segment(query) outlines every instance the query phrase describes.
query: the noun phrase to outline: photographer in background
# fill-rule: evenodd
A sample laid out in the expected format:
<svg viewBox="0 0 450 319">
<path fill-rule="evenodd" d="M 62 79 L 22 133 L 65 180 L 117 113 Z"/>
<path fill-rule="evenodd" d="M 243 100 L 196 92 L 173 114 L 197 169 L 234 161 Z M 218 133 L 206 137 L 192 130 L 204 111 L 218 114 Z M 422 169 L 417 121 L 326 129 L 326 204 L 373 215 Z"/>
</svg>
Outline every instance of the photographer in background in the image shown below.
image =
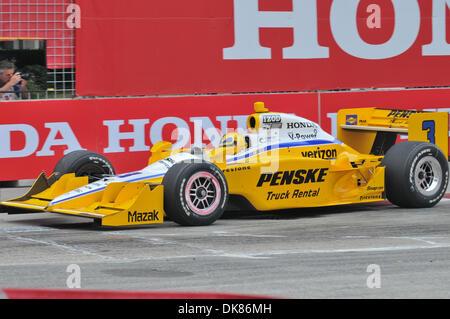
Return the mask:
<svg viewBox="0 0 450 319">
<path fill-rule="evenodd" d="M 0 62 L 0 101 L 15 100 L 19 98 L 28 99 L 29 95 L 27 86 L 27 80 L 23 79 L 19 72 L 15 72 L 15 68 L 14 64 L 6 60 Z"/>
</svg>

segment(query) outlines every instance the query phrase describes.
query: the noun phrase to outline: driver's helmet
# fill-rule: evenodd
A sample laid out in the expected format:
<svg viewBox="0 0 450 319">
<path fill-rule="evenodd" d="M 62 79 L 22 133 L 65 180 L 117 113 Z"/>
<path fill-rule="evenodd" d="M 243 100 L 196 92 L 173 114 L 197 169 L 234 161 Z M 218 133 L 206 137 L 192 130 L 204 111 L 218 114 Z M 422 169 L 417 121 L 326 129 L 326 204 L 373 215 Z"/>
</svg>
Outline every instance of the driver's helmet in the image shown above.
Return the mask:
<svg viewBox="0 0 450 319">
<path fill-rule="evenodd" d="M 228 150 L 232 150 L 231 153 L 237 154 L 245 148 L 246 148 L 246 143 L 245 139 L 243 135 L 235 132 L 231 133 L 228 133 L 224 135 L 221 141 L 220 146 L 227 148 L 227 154 L 228 153 L 230 153 Z"/>
</svg>

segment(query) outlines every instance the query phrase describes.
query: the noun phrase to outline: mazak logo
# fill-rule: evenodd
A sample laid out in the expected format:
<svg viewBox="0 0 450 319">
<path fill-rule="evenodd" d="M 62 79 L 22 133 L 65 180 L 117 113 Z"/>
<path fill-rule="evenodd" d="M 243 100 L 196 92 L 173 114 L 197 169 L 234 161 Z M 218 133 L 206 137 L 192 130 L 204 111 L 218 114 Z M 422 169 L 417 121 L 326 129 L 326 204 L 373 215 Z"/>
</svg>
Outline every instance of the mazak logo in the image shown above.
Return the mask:
<svg viewBox="0 0 450 319">
<path fill-rule="evenodd" d="M 159 212 L 154 210 L 151 212 L 135 212 L 137 211 L 132 212 L 128 211 L 128 221 L 129 223 L 142 222 L 146 222 L 159 221 Z"/>
<path fill-rule="evenodd" d="M 325 181 L 325 177 L 329 169 L 327 168 L 322 168 L 320 169 L 311 169 L 305 170 L 305 169 L 286 171 L 280 171 L 273 173 L 267 173 L 261 174 L 260 178 L 256 186 L 260 187 L 267 183 L 271 186 L 287 185 L 296 184 L 319 183 Z"/>
</svg>

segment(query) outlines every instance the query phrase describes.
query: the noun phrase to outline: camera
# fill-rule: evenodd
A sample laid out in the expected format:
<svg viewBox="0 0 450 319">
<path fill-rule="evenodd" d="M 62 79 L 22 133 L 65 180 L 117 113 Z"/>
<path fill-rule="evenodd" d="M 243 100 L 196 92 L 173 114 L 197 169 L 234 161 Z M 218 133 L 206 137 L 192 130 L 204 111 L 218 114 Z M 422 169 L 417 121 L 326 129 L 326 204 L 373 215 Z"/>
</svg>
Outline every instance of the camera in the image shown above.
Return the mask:
<svg viewBox="0 0 450 319">
<path fill-rule="evenodd" d="M 26 80 L 26 81 L 30 80 L 33 76 L 33 74 L 27 73 L 23 73 L 19 72 L 20 75 L 22 79 Z"/>
</svg>

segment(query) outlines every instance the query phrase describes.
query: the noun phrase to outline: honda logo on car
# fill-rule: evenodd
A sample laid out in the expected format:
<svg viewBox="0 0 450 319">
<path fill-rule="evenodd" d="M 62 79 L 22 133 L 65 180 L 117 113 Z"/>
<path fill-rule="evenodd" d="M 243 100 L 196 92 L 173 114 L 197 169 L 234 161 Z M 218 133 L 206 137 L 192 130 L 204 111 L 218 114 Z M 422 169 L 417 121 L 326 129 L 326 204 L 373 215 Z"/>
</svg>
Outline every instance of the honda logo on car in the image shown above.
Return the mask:
<svg viewBox="0 0 450 319">
<path fill-rule="evenodd" d="M 314 123 L 310 122 L 291 122 L 286 124 L 287 129 L 291 129 L 306 128 L 315 128 L 318 126 Z"/>
</svg>

